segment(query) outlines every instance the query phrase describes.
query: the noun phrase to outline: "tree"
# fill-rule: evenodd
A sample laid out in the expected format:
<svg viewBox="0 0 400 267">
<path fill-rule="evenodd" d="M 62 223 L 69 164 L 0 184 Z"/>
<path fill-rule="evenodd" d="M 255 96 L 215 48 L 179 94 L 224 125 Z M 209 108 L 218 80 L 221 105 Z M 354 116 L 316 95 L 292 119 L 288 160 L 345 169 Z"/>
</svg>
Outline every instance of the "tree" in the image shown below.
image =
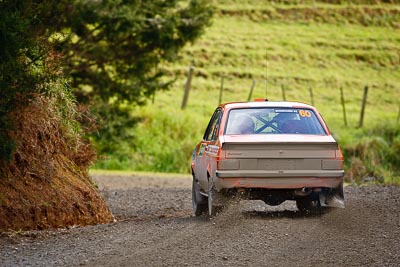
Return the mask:
<svg viewBox="0 0 400 267">
<path fill-rule="evenodd" d="M 0 217 L 0 229 L 38 229 L 65 225 L 88 224 L 112 221 L 112 215 L 96 190 L 87 172 L 88 167 L 94 155 L 84 137 L 78 119 L 82 118 L 71 91 L 75 93 L 76 99 L 83 104 L 90 104 L 106 118 L 112 116 L 116 119 L 110 123 L 122 128 L 133 121 L 121 104 L 139 104 L 157 90 L 166 89 L 169 83 L 164 81 L 162 69 L 158 67 L 159 62 L 174 60 L 180 48 L 198 37 L 209 22 L 212 9 L 202 0 L 183 1 L 177 0 L 155 0 L 151 1 L 131 0 L 0 0 L 0 190 L 1 194 Z M 125 118 L 121 125 L 120 118 Z"/>
<path fill-rule="evenodd" d="M 132 0 L 116 0 L 112 1 L 76 1 L 74 5 L 65 5 L 65 20 L 61 21 L 58 33 L 53 39 L 55 47 L 63 54 L 64 68 L 71 78 L 71 85 L 79 103 L 86 105 L 91 104 L 91 112 L 101 124 L 92 137 L 100 154 L 116 153 L 121 147 L 126 146 L 126 140 L 133 140 L 128 145 L 133 146 L 134 138 L 130 127 L 136 123 L 136 119 L 131 117 L 130 112 L 126 107 L 135 104 L 141 104 L 158 90 L 167 90 L 174 78 L 167 76 L 159 63 L 176 60 L 180 49 L 186 44 L 196 40 L 210 23 L 212 14 L 212 7 L 208 5 L 206 0 L 154 0 L 150 1 Z"/>
<path fill-rule="evenodd" d="M 0 116 L 1 128 L 9 124 L 6 113 L 15 106 L 15 95 L 36 91 L 48 92 L 48 88 L 43 86 L 47 81 L 58 78 L 61 70 L 76 98 L 79 103 L 92 106 L 92 110 L 104 122 L 99 131 L 103 134 L 95 138 L 109 138 L 111 134 L 110 129 L 117 127 L 122 132 L 125 126 L 134 123 L 127 110 L 121 108 L 121 103 L 129 104 L 141 104 L 158 90 L 166 90 L 174 78 L 165 79 L 165 73 L 159 65 L 165 61 L 172 61 L 176 59 L 179 51 L 185 44 L 198 38 L 210 22 L 213 10 L 206 0 L 154 0 L 150 1 L 130 0 L 95 1 L 91 0 L 63 0 L 59 1 L 43 0 L 1 0 L 1 43 L 3 47 L 1 54 L 1 87 Z M 8 155 L 13 145 L 2 145 L 2 154 Z M 6 132 L 1 131 L 0 140 L 8 140 Z"/>
<path fill-rule="evenodd" d="M 48 47 L 44 30 L 44 26 L 38 18 L 41 17 L 42 4 L 31 1 L 18 1 L 2 0 L 0 3 L 0 44 L 1 44 L 0 57 L 0 160 L 6 161 L 10 159 L 14 148 L 13 138 L 9 134 L 9 130 L 13 128 L 13 123 L 10 118 L 9 113 L 26 105 L 31 96 L 35 93 L 43 92 L 47 90 L 46 84 L 58 79 L 57 75 L 58 67 L 54 68 L 51 58 L 52 51 L 47 49 Z"/>
<path fill-rule="evenodd" d="M 47 25 L 46 19 L 51 18 L 49 10 L 55 11 L 54 16 L 58 18 L 57 3 L 50 1 L 28 1 L 0 0 L 0 39 L 1 43 L 0 58 L 0 153 L 0 190 L 1 194 L 0 217 L 0 230 L 39 229 L 51 227 L 60 227 L 68 225 L 103 223 L 112 221 L 113 217 L 89 176 L 87 170 L 93 158 L 93 152 L 83 137 L 78 121 L 79 114 L 62 70 L 60 60 L 62 55 L 55 50 L 50 39 L 56 30 L 57 23 Z"/>
<path fill-rule="evenodd" d="M 114 101 L 125 101 L 139 103 L 156 91 L 167 88 L 169 82 L 162 82 L 160 78 L 164 75 L 163 69 L 158 68 L 159 62 L 176 60 L 178 51 L 187 43 L 197 39 L 210 22 L 211 14 L 211 8 L 201 0 L 184 1 L 178 0 L 156 0 L 150 1 L 128 0 L 122 1 L 115 0 L 113 1 L 78 1 L 74 7 L 69 6 L 64 28 L 59 30 L 63 33 L 55 43 L 64 54 L 64 59 L 68 73 L 72 76 L 72 86 L 78 96 L 79 101 L 87 101 L 97 97 L 108 103 L 111 97 Z"/>
</svg>

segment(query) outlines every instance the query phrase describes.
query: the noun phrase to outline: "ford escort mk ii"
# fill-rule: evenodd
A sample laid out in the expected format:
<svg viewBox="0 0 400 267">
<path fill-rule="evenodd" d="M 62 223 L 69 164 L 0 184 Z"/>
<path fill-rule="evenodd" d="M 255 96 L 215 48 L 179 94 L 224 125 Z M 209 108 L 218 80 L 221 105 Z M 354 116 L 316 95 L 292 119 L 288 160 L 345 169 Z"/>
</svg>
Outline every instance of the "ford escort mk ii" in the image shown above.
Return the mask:
<svg viewBox="0 0 400 267">
<path fill-rule="evenodd" d="M 287 200 L 294 200 L 299 210 L 305 212 L 327 207 L 344 207 L 343 182 L 343 157 L 339 147 L 319 113 L 315 107 L 301 103 L 291 102 L 278 102 L 256 101 L 248 102 L 227 103 L 219 105 L 212 116 L 202 139 L 196 146 L 193 152 L 191 166 L 193 178 L 192 193 L 192 201 L 194 213 L 198 216 L 207 212 L 211 216 L 232 197 L 239 195 L 243 198 L 261 200 L 270 205 L 278 205 Z"/>
</svg>

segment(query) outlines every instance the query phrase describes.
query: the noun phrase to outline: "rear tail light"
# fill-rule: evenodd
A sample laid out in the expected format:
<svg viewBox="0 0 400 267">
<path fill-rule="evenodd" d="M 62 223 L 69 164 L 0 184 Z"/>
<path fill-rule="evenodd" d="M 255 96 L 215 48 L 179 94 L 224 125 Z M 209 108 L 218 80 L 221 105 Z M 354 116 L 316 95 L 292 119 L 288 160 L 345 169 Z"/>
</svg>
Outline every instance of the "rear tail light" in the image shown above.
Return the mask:
<svg viewBox="0 0 400 267">
<path fill-rule="evenodd" d="M 344 158 L 340 148 L 339 146 L 338 148 L 335 152 L 335 158 L 343 160 Z"/>
<path fill-rule="evenodd" d="M 341 162 L 341 169 L 345 168 L 344 167 L 344 158 L 341 150 L 339 146 L 338 145 L 338 150 L 337 148 L 335 155 L 337 160 L 338 158 Z"/>
</svg>

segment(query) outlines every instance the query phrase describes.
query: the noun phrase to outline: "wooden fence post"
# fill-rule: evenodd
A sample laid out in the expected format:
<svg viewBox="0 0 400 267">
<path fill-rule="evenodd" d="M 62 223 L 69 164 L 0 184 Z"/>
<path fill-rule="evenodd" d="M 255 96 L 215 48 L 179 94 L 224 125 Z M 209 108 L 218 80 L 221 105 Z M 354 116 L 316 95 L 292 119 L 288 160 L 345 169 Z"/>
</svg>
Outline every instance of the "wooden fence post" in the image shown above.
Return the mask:
<svg viewBox="0 0 400 267">
<path fill-rule="evenodd" d="M 222 76 L 221 79 L 220 89 L 219 96 L 219 100 L 218 105 L 222 103 L 223 86 L 224 84 L 224 76 Z"/>
<path fill-rule="evenodd" d="M 343 92 L 343 88 L 341 87 L 340 86 L 341 102 L 343 113 L 344 123 L 346 127 L 348 126 L 346 112 L 345 105 L 345 101 Z"/>
<path fill-rule="evenodd" d="M 189 93 L 191 87 L 191 83 L 193 72 L 194 67 L 192 64 L 189 68 L 188 76 L 187 79 L 184 90 L 184 95 L 182 100 L 181 109 L 184 109 L 186 107 L 188 99 Z"/>
<path fill-rule="evenodd" d="M 362 102 L 360 118 L 359 124 L 359 128 L 361 128 L 363 126 L 363 122 L 364 118 L 365 108 L 367 100 L 368 86 L 365 86 L 364 89 L 363 97 Z"/>
<path fill-rule="evenodd" d="M 248 103 L 250 101 L 252 96 L 253 90 L 255 86 L 255 82 L 256 83 L 254 79 L 253 79 L 249 94 L 248 99 Z"/>
<path fill-rule="evenodd" d="M 283 101 L 287 101 L 286 100 L 285 88 L 284 85 L 281 85 L 282 93 L 282 94 Z"/>
</svg>

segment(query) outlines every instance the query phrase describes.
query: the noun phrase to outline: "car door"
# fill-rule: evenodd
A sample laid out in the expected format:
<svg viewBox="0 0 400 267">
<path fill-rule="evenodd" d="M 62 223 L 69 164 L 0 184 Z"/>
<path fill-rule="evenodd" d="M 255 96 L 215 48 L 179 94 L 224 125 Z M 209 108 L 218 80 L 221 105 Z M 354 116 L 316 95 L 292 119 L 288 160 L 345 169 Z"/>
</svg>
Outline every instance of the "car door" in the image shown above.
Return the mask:
<svg viewBox="0 0 400 267">
<path fill-rule="evenodd" d="M 220 126 L 221 119 L 223 112 L 221 108 L 218 108 L 214 113 L 210 120 L 210 121 L 206 130 L 199 148 L 197 160 L 196 176 L 202 189 L 206 191 L 208 187 L 207 175 L 208 166 L 215 165 L 214 163 L 216 155 L 215 150 L 217 149 L 216 145 L 218 138 L 218 134 Z"/>
</svg>

